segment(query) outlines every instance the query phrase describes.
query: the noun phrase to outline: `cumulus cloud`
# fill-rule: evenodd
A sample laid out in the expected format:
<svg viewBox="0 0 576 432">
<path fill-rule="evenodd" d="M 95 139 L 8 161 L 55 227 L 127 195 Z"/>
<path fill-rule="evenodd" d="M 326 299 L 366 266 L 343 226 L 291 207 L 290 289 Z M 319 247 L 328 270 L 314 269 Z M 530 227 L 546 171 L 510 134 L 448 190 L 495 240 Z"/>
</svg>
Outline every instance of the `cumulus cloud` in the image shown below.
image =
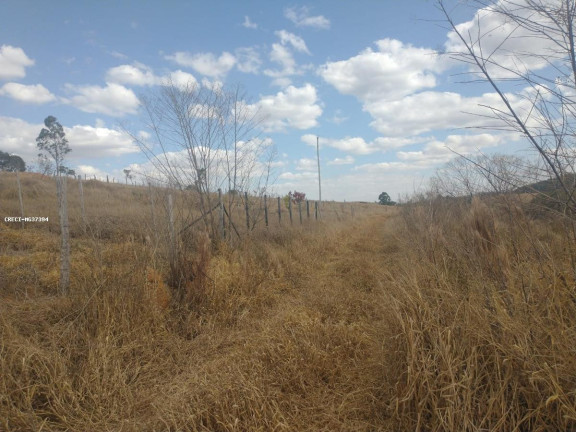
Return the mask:
<svg viewBox="0 0 576 432">
<path fill-rule="evenodd" d="M 517 74 L 510 71 L 516 71 L 522 74 L 532 71 L 540 70 L 548 66 L 550 60 L 558 58 L 558 44 L 563 43 L 559 40 L 553 40 L 542 36 L 537 30 L 537 26 L 541 25 L 548 29 L 554 29 L 556 25 L 550 18 L 541 13 L 535 13 L 534 8 L 529 6 L 527 0 L 517 0 L 512 7 L 504 1 L 500 0 L 489 6 L 478 9 L 471 20 L 457 25 L 456 29 L 462 34 L 472 47 L 475 54 L 489 59 L 487 66 L 490 73 L 496 78 L 518 78 Z M 449 31 L 445 47 L 446 51 L 450 53 L 468 53 L 464 44 L 454 31 Z M 522 27 L 505 15 L 497 11 L 504 11 L 509 10 L 514 15 L 533 24 L 530 29 Z M 470 71 L 477 71 L 476 66 L 470 65 Z M 480 36 L 481 43 L 474 42 Z M 542 3 L 551 5 L 556 2 L 547 2 Z"/>
<path fill-rule="evenodd" d="M 169 55 L 164 58 L 171 60 L 182 66 L 189 67 L 203 75 L 214 78 L 221 78 L 227 74 L 235 65 L 238 62 L 235 56 L 228 52 L 224 52 L 218 57 L 212 53 L 199 53 L 193 55 L 187 52 L 177 52 L 172 55 Z"/>
<path fill-rule="evenodd" d="M 293 7 L 291 8 L 286 8 L 284 11 L 284 16 L 291 21 L 298 27 L 310 27 L 318 29 L 330 29 L 330 21 L 322 15 L 310 16 L 310 10 L 304 6 L 300 8 Z"/>
<path fill-rule="evenodd" d="M 314 127 L 318 124 L 317 119 L 322 113 L 322 109 L 318 103 L 316 89 L 310 84 L 306 84 L 301 87 L 290 86 L 274 95 L 263 96 L 255 105 L 249 105 L 250 109 L 257 110 L 264 119 L 262 126 L 266 132 L 273 132 L 284 131 L 288 128 L 301 129 L 308 129 Z"/>
<path fill-rule="evenodd" d="M 180 70 L 170 72 L 170 73 L 161 77 L 160 82 L 162 84 L 169 82 L 179 87 L 193 86 L 197 84 L 196 78 L 191 74 L 187 72 Z"/>
<path fill-rule="evenodd" d="M 56 98 L 52 93 L 41 84 L 31 85 L 25 85 L 11 82 L 6 84 L 0 88 L 0 95 L 7 96 L 20 102 L 38 105 L 54 101 Z"/>
<path fill-rule="evenodd" d="M 102 157 L 119 156 L 136 153 L 140 151 L 136 144 L 132 140 L 129 136 L 120 131 L 103 127 L 94 127 L 86 125 L 76 125 L 69 128 L 65 127 L 66 134 L 74 154 L 70 153 L 70 157 Z"/>
<path fill-rule="evenodd" d="M 162 85 L 170 82 L 178 86 L 197 85 L 197 80 L 192 74 L 179 70 L 173 71 L 162 76 L 156 75 L 150 67 L 140 63 L 135 63 L 130 65 L 126 64 L 117 66 L 109 69 L 106 74 L 106 82 L 123 85 L 146 86 Z"/>
<path fill-rule="evenodd" d="M 284 30 L 274 32 L 279 39 L 279 43 L 273 43 L 269 56 L 270 61 L 280 65 L 281 69 L 266 69 L 263 74 L 274 78 L 274 84 L 283 87 L 287 86 L 291 84 L 290 76 L 295 75 L 302 75 L 303 69 L 298 67 L 292 50 L 303 53 L 310 54 L 304 40 L 298 36 Z"/>
<path fill-rule="evenodd" d="M 26 76 L 26 67 L 32 66 L 35 62 L 27 56 L 23 49 L 18 47 L 14 47 L 9 45 L 2 45 L 0 48 L 0 79 L 6 80 L 7 79 L 22 78 Z"/>
<path fill-rule="evenodd" d="M 139 152 L 138 148 L 129 137 L 119 131 L 103 127 L 95 127 L 84 125 L 75 125 L 71 127 L 63 127 L 69 141 L 72 152 L 67 155 L 68 159 L 72 160 L 80 158 L 94 158 L 124 155 Z M 38 150 L 36 146 L 36 139 L 44 125 L 40 123 L 29 123 L 21 119 L 10 117 L 0 117 L 0 148 L 4 151 L 17 154 L 24 158 L 28 163 L 36 162 Z"/>
<path fill-rule="evenodd" d="M 139 101 L 133 91 L 119 84 L 113 83 L 109 83 L 104 87 L 89 85 L 82 86 L 67 84 L 64 89 L 73 96 L 66 98 L 62 98 L 63 102 L 71 105 L 83 111 L 91 113 L 98 113 L 118 117 L 136 113 L 139 105 Z"/>
<path fill-rule="evenodd" d="M 363 102 L 396 100 L 405 96 L 421 90 L 435 87 L 437 83 L 435 73 L 441 71 L 444 67 L 436 51 L 425 48 L 418 48 L 394 39 L 385 39 L 376 42 L 377 52 L 370 48 L 349 59 L 335 62 L 329 62 L 320 67 L 318 72 L 324 80 L 335 87 L 340 93 L 354 96 Z"/>
<path fill-rule="evenodd" d="M 502 134 L 492 134 L 485 133 L 473 135 L 449 135 L 443 140 L 434 140 L 426 144 L 423 149 L 419 151 L 403 152 L 401 151 L 397 152 L 397 156 L 401 161 L 423 165 L 436 165 L 445 163 L 457 156 L 457 154 L 467 154 L 476 153 L 481 149 L 497 146 L 506 140 L 515 139 L 511 136 Z"/>
<path fill-rule="evenodd" d="M 114 67 L 109 69 L 106 74 L 106 81 L 112 83 L 143 86 L 149 86 L 158 84 L 158 77 L 153 72 L 151 68 L 139 63 L 131 65 L 126 64 Z"/>
<path fill-rule="evenodd" d="M 380 137 L 368 142 L 360 137 L 347 137 L 339 139 L 320 137 L 319 144 L 324 147 L 334 148 L 344 152 L 359 155 L 366 155 L 389 150 L 423 142 L 426 139 L 421 137 L 409 138 L 400 138 Z M 311 146 L 316 146 L 316 135 L 307 134 L 300 137 L 303 142 Z"/>
<path fill-rule="evenodd" d="M 94 178 L 94 175 L 98 179 L 105 179 L 107 174 L 107 173 L 96 167 L 89 165 L 80 164 L 76 167 L 75 172 L 78 175 L 86 176 L 88 178 Z"/>
<path fill-rule="evenodd" d="M 355 159 L 351 156 L 350 157 L 349 155 L 344 158 L 336 158 L 332 160 L 327 162 L 328 165 L 349 165 L 354 163 Z"/>
<path fill-rule="evenodd" d="M 470 127 L 489 127 L 498 128 L 502 126 L 500 122 L 491 118 L 492 112 L 487 106 L 502 110 L 506 109 L 499 96 L 495 93 L 488 93 L 473 97 L 467 97 L 451 92 L 421 92 L 396 101 L 381 102 L 376 101 L 365 104 L 365 108 L 375 120 L 370 125 L 384 135 L 395 137 L 416 135 L 436 130 Z M 529 102 L 520 96 L 513 94 L 505 94 L 512 105 L 521 113 L 527 113 L 530 108 Z"/>
</svg>

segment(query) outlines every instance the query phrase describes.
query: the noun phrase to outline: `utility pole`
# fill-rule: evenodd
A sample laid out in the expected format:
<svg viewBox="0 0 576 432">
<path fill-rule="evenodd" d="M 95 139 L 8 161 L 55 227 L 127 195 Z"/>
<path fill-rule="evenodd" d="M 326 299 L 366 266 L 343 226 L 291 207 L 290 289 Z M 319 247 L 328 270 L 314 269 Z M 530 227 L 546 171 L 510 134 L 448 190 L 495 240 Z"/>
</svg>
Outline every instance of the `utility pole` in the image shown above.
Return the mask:
<svg viewBox="0 0 576 432">
<path fill-rule="evenodd" d="M 318 174 L 319 192 L 319 196 L 318 209 L 321 214 L 320 210 L 322 198 L 321 197 L 321 178 L 320 165 L 319 146 L 319 138 L 317 135 L 317 154 Z"/>
</svg>

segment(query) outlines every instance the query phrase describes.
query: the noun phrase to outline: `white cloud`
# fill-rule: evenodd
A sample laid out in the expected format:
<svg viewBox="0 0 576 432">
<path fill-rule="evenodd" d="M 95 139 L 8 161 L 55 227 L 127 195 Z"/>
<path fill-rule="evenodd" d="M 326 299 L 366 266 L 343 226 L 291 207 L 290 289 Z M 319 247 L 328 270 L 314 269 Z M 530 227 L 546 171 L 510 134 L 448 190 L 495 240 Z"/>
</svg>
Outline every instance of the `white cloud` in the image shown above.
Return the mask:
<svg viewBox="0 0 576 432">
<path fill-rule="evenodd" d="M 457 93 L 447 92 L 421 92 L 396 101 L 371 102 L 366 104 L 365 108 L 375 120 L 370 125 L 384 135 L 391 137 L 412 136 L 436 130 L 469 127 L 502 127 L 501 123 L 486 116 L 491 116 L 492 112 L 484 106 L 491 106 L 502 110 L 506 109 L 499 96 L 495 93 L 488 93 L 474 97 L 466 97 Z M 529 108 L 529 103 L 517 95 L 511 94 L 505 94 L 514 107 L 522 114 Z"/>
<path fill-rule="evenodd" d="M 413 138 L 399 138 L 379 137 L 369 142 L 360 137 L 347 137 L 340 139 L 335 139 L 320 137 L 319 144 L 324 147 L 334 148 L 344 152 L 359 155 L 363 155 L 372 154 L 378 152 L 384 152 L 388 150 L 419 143 L 426 139 L 421 137 Z M 311 146 L 316 146 L 316 135 L 307 134 L 300 137 L 303 142 Z"/>
<path fill-rule="evenodd" d="M 140 63 L 135 63 L 131 65 L 126 64 L 114 67 L 109 69 L 106 74 L 106 82 L 124 85 L 147 86 L 162 85 L 171 82 L 177 86 L 195 85 L 197 82 L 196 78 L 191 74 L 180 70 L 173 71 L 163 76 L 156 75 L 151 68 Z"/>
<path fill-rule="evenodd" d="M 322 15 L 314 16 L 309 16 L 309 10 L 306 6 L 299 8 L 289 8 L 285 9 L 284 14 L 286 18 L 293 22 L 296 26 L 301 27 L 310 27 L 318 29 L 330 29 L 330 21 Z"/>
<path fill-rule="evenodd" d="M 95 127 L 83 125 L 77 125 L 64 128 L 72 152 L 67 155 L 67 159 L 72 161 L 79 158 L 94 158 L 124 155 L 139 152 L 138 148 L 129 137 L 118 131 L 102 127 Z M 7 152 L 18 154 L 29 163 L 35 163 L 38 151 L 35 141 L 44 125 L 29 123 L 21 119 L 10 117 L 0 117 L 0 149 Z"/>
<path fill-rule="evenodd" d="M 362 102 L 395 100 L 423 89 L 436 87 L 436 78 L 434 73 L 442 70 L 444 66 L 435 50 L 423 48 L 417 48 L 393 39 L 385 39 L 376 42 L 377 51 L 368 48 L 356 56 L 349 59 L 335 62 L 329 62 L 319 68 L 318 72 L 324 80 L 332 85 L 341 93 L 355 96 Z"/>
<path fill-rule="evenodd" d="M 378 149 L 360 137 L 348 137 L 341 139 L 333 139 L 320 137 L 318 141 L 320 145 L 337 149 L 349 153 L 363 155 L 374 153 Z M 316 146 L 316 136 L 314 135 L 308 134 L 301 137 L 301 140 L 307 144 L 312 146 Z"/>
<path fill-rule="evenodd" d="M 310 52 L 307 47 L 305 41 L 300 37 L 292 33 L 288 32 L 284 30 L 275 31 L 275 35 L 280 38 L 280 43 L 285 46 L 289 45 L 293 47 L 296 51 L 305 53 L 310 54 Z"/>
<path fill-rule="evenodd" d="M 244 18 L 244 22 L 242 24 L 243 27 L 251 29 L 257 29 L 258 27 L 258 25 L 256 23 L 252 22 L 249 16 L 245 16 Z"/>
<path fill-rule="evenodd" d="M 235 56 L 228 52 L 223 52 L 218 58 L 212 53 L 199 53 L 193 55 L 187 52 L 177 52 L 172 55 L 166 56 L 165 58 L 173 61 L 182 66 L 190 67 L 203 75 L 215 78 L 220 78 L 224 76 L 234 67 L 237 62 Z"/>
<path fill-rule="evenodd" d="M 552 40 L 535 31 L 539 25 L 552 29 L 557 25 L 542 13 L 536 13 L 535 8 L 527 5 L 528 0 L 519 0 L 512 2 L 499 0 L 493 5 L 477 10 L 473 18 L 469 21 L 456 25 L 457 29 L 470 44 L 476 54 L 489 59 L 488 69 L 493 76 L 499 78 L 510 78 L 519 76 L 508 70 L 515 70 L 522 74 L 531 71 L 543 69 L 549 65 L 549 60 L 558 58 L 558 44 L 563 44 L 558 38 Z M 446 51 L 452 53 L 468 53 L 463 43 L 454 31 L 449 31 L 445 45 Z M 531 30 L 526 29 L 501 13 L 494 12 L 498 10 L 509 10 L 513 15 L 532 23 Z M 556 7 L 560 4 L 555 1 L 543 1 L 543 5 Z M 477 68 L 471 65 L 470 70 L 477 72 Z M 479 36 L 482 43 L 476 43 Z"/>
<path fill-rule="evenodd" d="M 334 160 L 330 161 L 327 162 L 328 165 L 349 165 L 354 163 L 355 159 L 351 156 L 350 157 L 349 155 L 344 158 L 335 158 Z"/>
<path fill-rule="evenodd" d="M 106 81 L 111 83 L 132 85 L 145 86 L 149 86 L 158 84 L 158 77 L 156 77 L 151 68 L 139 63 L 135 63 L 134 65 L 130 65 L 126 64 L 114 67 L 109 69 L 106 74 Z"/>
<path fill-rule="evenodd" d="M 88 179 L 93 178 L 94 178 L 95 175 L 97 179 L 105 179 L 107 174 L 107 173 L 101 170 L 100 169 L 90 165 L 83 165 L 81 164 L 76 167 L 75 171 L 76 175 L 80 175 L 84 176 L 85 175 Z"/>
<path fill-rule="evenodd" d="M 294 173 L 290 172 L 285 172 L 279 175 L 279 179 L 286 180 L 317 180 L 317 173 L 311 172 L 313 171 L 309 171 L 307 172 Z"/>
<path fill-rule="evenodd" d="M 14 153 L 22 157 L 26 162 L 30 163 L 35 161 L 38 152 L 35 141 L 43 126 L 42 124 L 31 124 L 17 118 L 0 116 L 0 150 L 10 153 Z"/>
<path fill-rule="evenodd" d="M 34 60 L 30 59 L 22 49 L 8 45 L 2 45 L 0 48 L 0 79 L 6 79 L 23 78 L 26 74 L 26 68 L 35 64 Z"/>
<path fill-rule="evenodd" d="M 412 164 L 405 162 L 400 162 L 394 161 L 392 162 L 381 162 L 365 164 L 354 167 L 353 170 L 356 172 L 361 172 L 367 174 L 372 174 L 396 171 L 397 172 L 413 171 L 422 168 L 416 164 Z"/>
<path fill-rule="evenodd" d="M 128 114 L 132 114 L 136 113 L 139 105 L 139 101 L 133 91 L 121 85 L 114 83 L 107 83 L 106 87 L 94 86 L 89 85 L 81 86 L 66 84 L 65 89 L 73 95 L 69 98 L 62 99 L 64 102 L 73 106 L 83 111 L 91 113 L 98 113 L 118 117 Z"/>
<path fill-rule="evenodd" d="M 273 84 L 285 87 L 291 84 L 290 76 L 295 75 L 302 75 L 303 69 L 298 67 L 291 49 L 311 55 L 303 39 L 295 35 L 284 30 L 275 32 L 276 36 L 280 39 L 280 43 L 273 43 L 269 56 L 270 61 L 280 65 L 282 69 L 266 69 L 263 74 L 274 78 Z"/>
<path fill-rule="evenodd" d="M 160 79 L 161 84 L 167 82 L 171 82 L 176 86 L 184 88 L 188 86 L 193 86 L 197 84 L 196 78 L 191 74 L 187 72 L 181 70 L 177 70 L 171 72 Z"/>
<path fill-rule="evenodd" d="M 317 171 L 317 162 L 315 159 L 301 158 L 303 159 L 299 159 L 296 165 L 296 170 L 301 171 Z"/>
<path fill-rule="evenodd" d="M 118 156 L 136 153 L 140 151 L 138 147 L 129 136 L 120 131 L 103 127 L 95 127 L 84 125 L 76 125 L 70 128 L 65 127 L 65 132 L 69 141 L 69 144 L 73 151 L 69 155 L 69 157 L 79 158 L 84 157 L 90 158 L 101 157 Z"/>
<path fill-rule="evenodd" d="M 253 47 L 243 47 L 235 50 L 235 53 L 237 61 L 237 66 L 238 70 L 244 73 L 250 73 L 257 74 L 262 63 L 258 51 Z"/>
<path fill-rule="evenodd" d="M 266 75 L 274 77 L 280 76 L 292 75 L 296 73 L 296 63 L 290 50 L 286 47 L 278 43 L 274 43 L 270 52 L 270 60 L 281 65 L 282 67 L 281 71 L 266 70 L 265 73 Z"/>
<path fill-rule="evenodd" d="M 301 87 L 290 86 L 274 95 L 263 96 L 256 104 L 248 106 L 252 109 L 257 109 L 264 119 L 262 126 L 266 132 L 283 131 L 288 128 L 301 129 L 308 129 L 317 126 L 317 119 L 322 113 L 322 109 L 318 103 L 316 91 L 315 87 L 310 84 L 307 84 Z"/>
<path fill-rule="evenodd" d="M 6 84 L 0 88 L 0 94 L 24 103 L 34 104 L 38 104 L 38 105 L 50 102 L 56 100 L 56 97 L 47 89 L 42 84 L 30 85 L 25 85 L 11 82 Z"/>
<path fill-rule="evenodd" d="M 457 153 L 466 155 L 477 152 L 482 149 L 497 146 L 506 140 L 514 139 L 514 137 L 508 135 L 483 133 L 474 135 L 448 135 L 444 141 L 435 140 L 430 142 L 420 151 L 402 152 L 397 152 L 397 157 L 402 161 L 428 166 L 442 164 L 457 156 Z"/>
</svg>

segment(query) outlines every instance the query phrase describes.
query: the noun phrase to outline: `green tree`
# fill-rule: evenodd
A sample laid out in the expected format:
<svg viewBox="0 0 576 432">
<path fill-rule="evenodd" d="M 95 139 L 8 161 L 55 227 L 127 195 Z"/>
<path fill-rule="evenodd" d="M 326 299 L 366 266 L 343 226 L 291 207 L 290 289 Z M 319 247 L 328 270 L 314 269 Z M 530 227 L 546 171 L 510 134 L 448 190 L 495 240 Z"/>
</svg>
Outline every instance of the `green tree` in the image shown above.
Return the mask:
<svg viewBox="0 0 576 432">
<path fill-rule="evenodd" d="M 39 135 L 36 139 L 37 146 L 39 150 L 39 157 L 47 154 L 54 161 L 56 174 L 60 176 L 61 172 L 60 166 L 63 166 L 64 158 L 71 151 L 62 126 L 54 116 L 49 116 L 45 119 L 44 123 L 46 127 L 42 129 Z"/>
<path fill-rule="evenodd" d="M 14 172 L 19 171 L 21 172 L 26 171 L 26 167 L 25 163 L 22 158 L 16 155 L 11 155 L 5 152 L 0 151 L 0 171 L 9 171 Z"/>
<path fill-rule="evenodd" d="M 393 201 L 391 199 L 388 193 L 386 192 L 382 192 L 378 197 L 380 206 L 381 205 L 394 205 L 397 204 Z"/>
<path fill-rule="evenodd" d="M 39 151 L 38 157 L 41 159 L 49 160 L 48 155 L 54 162 L 55 175 L 57 176 L 57 192 L 59 207 L 59 213 L 61 233 L 61 255 L 60 278 L 60 291 L 63 296 L 69 294 L 70 276 L 70 254 L 69 227 L 67 207 L 66 177 L 68 169 L 63 163 L 66 154 L 71 151 L 68 144 L 63 128 L 54 116 L 50 116 L 45 119 L 44 123 L 46 127 L 42 129 L 36 140 Z"/>
</svg>

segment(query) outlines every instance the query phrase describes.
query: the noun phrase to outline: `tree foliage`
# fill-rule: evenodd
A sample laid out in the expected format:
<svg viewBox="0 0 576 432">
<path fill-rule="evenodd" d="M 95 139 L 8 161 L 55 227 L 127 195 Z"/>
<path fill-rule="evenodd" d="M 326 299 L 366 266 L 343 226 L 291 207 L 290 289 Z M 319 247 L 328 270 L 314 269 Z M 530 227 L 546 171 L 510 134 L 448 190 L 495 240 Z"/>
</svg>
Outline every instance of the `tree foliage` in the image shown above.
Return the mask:
<svg viewBox="0 0 576 432">
<path fill-rule="evenodd" d="M 381 205 L 383 205 L 392 206 L 396 204 L 396 202 L 392 201 L 388 193 L 387 192 L 383 192 L 379 195 L 378 199 L 379 201 L 377 202 Z"/>
<path fill-rule="evenodd" d="M 56 118 L 52 116 L 48 116 L 44 121 L 46 127 L 42 129 L 39 135 L 36 139 L 37 147 L 40 150 L 38 155 L 40 159 L 44 156 L 51 158 L 54 162 L 54 167 L 56 174 L 60 175 L 62 172 L 61 168 L 63 164 L 65 157 L 71 150 L 68 144 L 62 125 L 58 122 Z"/>
<path fill-rule="evenodd" d="M 15 172 L 17 171 L 22 172 L 26 171 L 26 165 L 23 159 L 19 156 L 15 155 L 11 155 L 8 153 L 0 151 L 0 171 L 8 171 Z"/>
</svg>

